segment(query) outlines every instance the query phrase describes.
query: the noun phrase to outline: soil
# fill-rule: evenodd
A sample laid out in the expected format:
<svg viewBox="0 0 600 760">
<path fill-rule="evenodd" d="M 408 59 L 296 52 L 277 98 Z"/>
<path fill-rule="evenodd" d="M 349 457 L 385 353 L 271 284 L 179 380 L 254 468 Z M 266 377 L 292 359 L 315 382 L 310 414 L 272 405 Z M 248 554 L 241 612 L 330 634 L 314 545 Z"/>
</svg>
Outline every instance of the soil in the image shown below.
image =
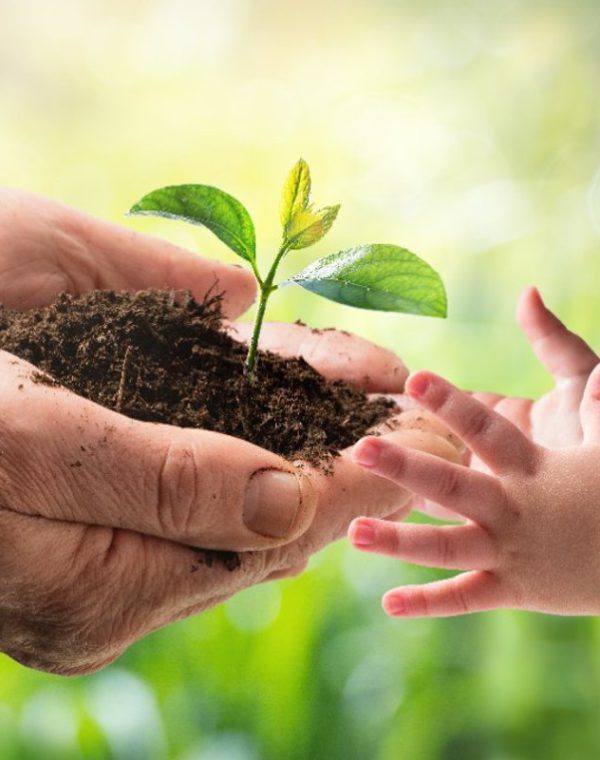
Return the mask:
<svg viewBox="0 0 600 760">
<path fill-rule="evenodd" d="M 389 417 L 394 404 L 384 399 L 370 400 L 361 392 L 340 381 L 328 382 L 302 359 L 284 359 L 270 352 L 259 352 L 255 382 L 250 383 L 242 370 L 247 347 L 231 338 L 222 327 L 221 296 L 209 296 L 200 304 L 188 293 L 150 289 L 136 293 L 95 291 L 80 297 L 61 294 L 52 306 L 20 313 L 0 306 L 0 347 L 34 364 L 40 370 L 33 378 L 38 382 L 58 383 L 95 402 L 139 420 L 202 428 L 239 437 L 272 451 L 289 460 L 303 460 L 327 470 L 338 451 L 352 444 L 375 424 Z"/>
</svg>

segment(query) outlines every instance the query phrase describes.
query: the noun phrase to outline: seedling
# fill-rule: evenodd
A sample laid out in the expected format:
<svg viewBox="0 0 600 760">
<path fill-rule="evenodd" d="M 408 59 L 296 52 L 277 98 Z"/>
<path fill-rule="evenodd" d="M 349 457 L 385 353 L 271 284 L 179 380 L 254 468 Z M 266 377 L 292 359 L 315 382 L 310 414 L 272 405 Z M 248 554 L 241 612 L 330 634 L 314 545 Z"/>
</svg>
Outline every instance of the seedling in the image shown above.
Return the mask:
<svg viewBox="0 0 600 760">
<path fill-rule="evenodd" d="M 250 264 L 256 278 L 259 290 L 258 308 L 244 370 L 251 381 L 254 377 L 259 339 L 268 301 L 272 293 L 281 286 L 295 283 L 330 300 L 360 308 L 442 317 L 446 317 L 447 303 L 445 290 L 439 274 L 419 257 L 405 248 L 388 244 L 370 244 L 357 246 L 325 257 L 316 261 L 280 285 L 275 284 L 275 277 L 282 259 L 292 251 L 309 247 L 321 240 L 330 229 L 337 216 L 340 206 L 336 205 L 316 210 L 311 202 L 311 179 L 308 164 L 301 158 L 290 172 L 283 189 L 280 210 L 280 218 L 283 230 L 281 245 L 266 276 L 262 277 L 257 265 L 255 231 L 253 222 L 246 208 L 234 197 L 213 186 L 194 184 L 163 187 L 146 195 L 129 210 L 131 215 L 151 215 L 176 219 L 207 227 L 232 250 Z"/>
</svg>

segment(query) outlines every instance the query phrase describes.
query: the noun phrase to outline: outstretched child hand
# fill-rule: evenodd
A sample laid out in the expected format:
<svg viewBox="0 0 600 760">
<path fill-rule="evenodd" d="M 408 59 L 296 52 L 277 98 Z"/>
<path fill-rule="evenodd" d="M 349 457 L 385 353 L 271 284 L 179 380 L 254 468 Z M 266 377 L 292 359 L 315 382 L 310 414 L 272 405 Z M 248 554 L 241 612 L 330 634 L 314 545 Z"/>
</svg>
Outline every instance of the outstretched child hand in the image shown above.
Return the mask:
<svg viewBox="0 0 600 760">
<path fill-rule="evenodd" d="M 600 615 L 600 364 L 589 376 L 578 413 L 584 440 L 571 448 L 547 449 L 531 441 L 513 423 L 429 371 L 416 373 L 407 380 L 406 391 L 465 441 L 471 450 L 489 469 L 489 475 L 394 443 L 394 435 L 364 438 L 356 444 L 353 454 L 355 463 L 446 507 L 467 519 L 466 524 L 447 526 L 391 523 L 362 517 L 354 521 L 349 530 L 350 541 L 356 548 L 427 566 L 469 571 L 448 579 L 418 586 L 406 586 L 391 590 L 383 597 L 383 607 L 390 616 L 404 617 L 456 615 L 501 607 L 526 609 L 557 614 Z"/>
<path fill-rule="evenodd" d="M 562 448 L 581 442 L 582 435 L 578 411 L 588 377 L 596 365 L 600 362 L 600 358 L 582 338 L 569 330 L 544 303 L 538 289 L 529 286 L 520 296 L 516 311 L 517 321 L 541 364 L 554 379 L 554 388 L 537 400 L 506 397 L 489 393 L 473 393 L 474 396 L 516 424 L 524 432 L 537 443 L 554 448 Z"/>
</svg>

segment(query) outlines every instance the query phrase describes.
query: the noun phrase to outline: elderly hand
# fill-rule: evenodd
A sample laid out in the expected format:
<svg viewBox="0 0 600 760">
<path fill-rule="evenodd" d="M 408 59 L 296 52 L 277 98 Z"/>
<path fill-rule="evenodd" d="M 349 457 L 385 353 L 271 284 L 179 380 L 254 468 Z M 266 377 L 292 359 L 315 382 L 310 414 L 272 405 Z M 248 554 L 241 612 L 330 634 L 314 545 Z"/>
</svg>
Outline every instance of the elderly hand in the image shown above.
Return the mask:
<svg viewBox="0 0 600 760">
<path fill-rule="evenodd" d="M 297 571 L 312 553 L 344 533 L 350 521 L 372 503 L 371 515 L 385 517 L 408 501 L 407 491 L 362 471 L 345 454 L 337 461 L 333 478 L 308 467 L 299 467 L 246 442 L 216 433 L 134 421 L 61 388 L 34 381 L 34 367 L 8 353 L 0 352 L 0 650 L 30 667 L 63 674 L 90 673 L 115 659 L 127 646 L 151 630 L 214 605 L 248 585 Z M 252 277 L 241 269 L 196 257 L 168 244 L 98 220 L 30 194 L 0 190 L 0 302 L 22 310 L 47 304 L 63 289 L 76 295 L 93 288 L 137 289 L 149 287 L 188 288 L 200 299 L 216 279 L 226 292 L 225 311 L 232 318 L 250 306 L 254 293 Z M 293 325 L 267 329 L 267 335 L 278 335 L 288 352 L 310 354 L 306 359 L 329 376 L 345 376 L 373 390 L 401 391 L 407 370 L 391 353 L 344 335 L 323 332 L 321 337 Z M 192 549 L 196 546 L 242 551 L 240 567 L 232 571 Z M 448 444 L 434 435 L 423 447 L 448 454 Z"/>
</svg>

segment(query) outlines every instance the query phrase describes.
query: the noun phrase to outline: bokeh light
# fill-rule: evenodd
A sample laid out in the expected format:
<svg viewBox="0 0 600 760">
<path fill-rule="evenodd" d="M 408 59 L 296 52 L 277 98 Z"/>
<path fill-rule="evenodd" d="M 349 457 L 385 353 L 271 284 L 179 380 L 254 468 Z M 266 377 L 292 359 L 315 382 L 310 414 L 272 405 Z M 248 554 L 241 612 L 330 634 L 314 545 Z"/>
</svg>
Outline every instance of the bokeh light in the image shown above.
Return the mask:
<svg viewBox="0 0 600 760">
<path fill-rule="evenodd" d="M 448 287 L 450 311 L 448 321 L 354 312 L 289 287 L 272 299 L 271 318 L 349 329 L 396 350 L 412 368 L 428 366 L 465 387 L 536 396 L 551 385 L 513 323 L 516 295 L 525 285 L 536 283 L 559 315 L 596 347 L 600 347 L 600 7 L 596 0 L 332 0 L 328 1 L 213 0 L 2 0 L 0 7 L 0 159 L 1 183 L 28 189 L 211 256 L 235 260 L 209 233 L 158 220 L 124 218 L 124 211 L 146 191 L 164 184 L 195 181 L 218 185 L 243 200 L 256 219 L 261 256 L 268 257 L 278 242 L 277 210 L 281 181 L 300 155 L 310 161 L 317 204 L 342 203 L 339 221 L 318 248 L 289 258 L 282 274 L 298 270 L 315 256 L 363 242 L 394 242 L 415 250 L 440 271 Z M 595 619 L 561 619 L 502 611 L 456 620 L 391 622 L 380 611 L 379 595 L 392 584 L 432 580 L 443 574 L 361 555 L 340 544 L 325 551 L 302 577 L 249 591 L 220 608 L 151 635 L 104 672 L 71 682 L 29 671 L 0 656 L 0 757 L 4 760 L 39 758 L 171 758 L 197 760 L 398 760 L 574 760 L 599 755 L 600 625 Z"/>
</svg>

